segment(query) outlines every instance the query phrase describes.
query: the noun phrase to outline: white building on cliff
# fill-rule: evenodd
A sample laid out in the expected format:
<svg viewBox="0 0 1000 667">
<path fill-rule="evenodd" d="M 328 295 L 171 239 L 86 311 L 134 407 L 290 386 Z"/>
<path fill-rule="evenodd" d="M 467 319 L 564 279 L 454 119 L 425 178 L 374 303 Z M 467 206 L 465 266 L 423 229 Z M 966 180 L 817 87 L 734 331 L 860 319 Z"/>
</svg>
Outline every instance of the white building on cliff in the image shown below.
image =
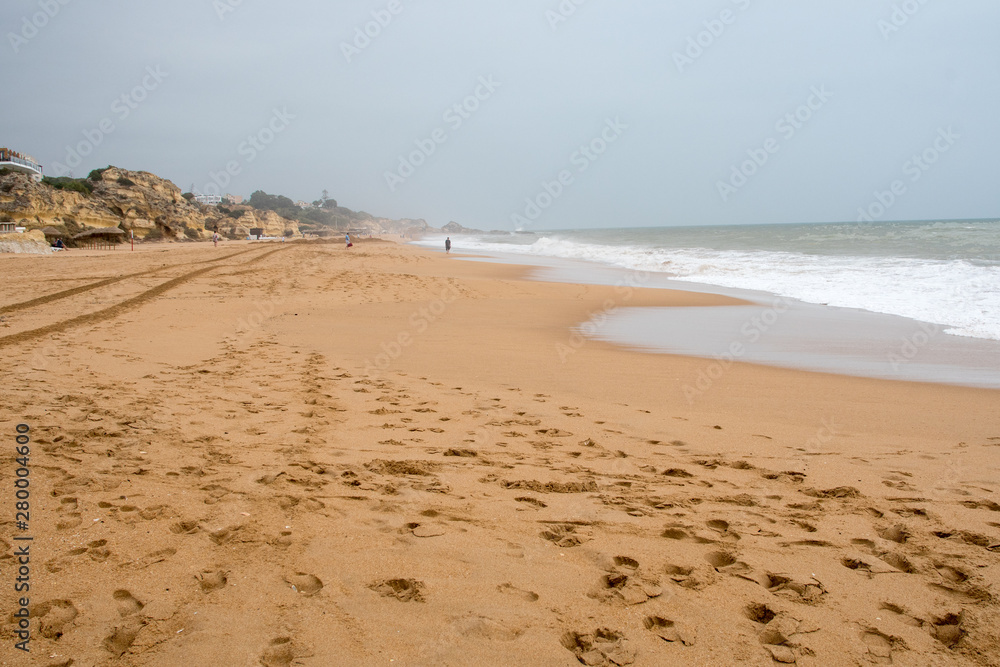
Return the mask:
<svg viewBox="0 0 1000 667">
<path fill-rule="evenodd" d="M 8 169 L 28 174 L 36 181 L 42 181 L 42 176 L 43 168 L 35 159 L 28 155 L 17 152 L 4 147 L 0 147 L 0 169 Z"/>
</svg>

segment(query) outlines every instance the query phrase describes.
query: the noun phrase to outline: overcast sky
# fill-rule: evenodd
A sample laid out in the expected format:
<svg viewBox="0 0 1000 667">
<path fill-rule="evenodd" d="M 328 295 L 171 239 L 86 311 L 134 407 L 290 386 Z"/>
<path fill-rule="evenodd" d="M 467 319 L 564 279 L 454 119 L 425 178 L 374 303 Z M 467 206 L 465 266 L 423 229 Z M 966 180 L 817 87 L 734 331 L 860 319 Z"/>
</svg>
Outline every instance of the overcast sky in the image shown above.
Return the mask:
<svg viewBox="0 0 1000 667">
<path fill-rule="evenodd" d="M 34 155 L 52 176 L 64 165 L 78 177 L 107 164 L 159 174 L 186 190 L 248 195 L 258 189 L 312 202 L 326 188 L 339 204 L 381 216 L 423 218 L 437 227 L 453 219 L 471 228 L 512 229 L 519 221 L 543 228 L 849 221 L 867 213 L 877 220 L 1000 217 L 1000 3 L 995 0 L 479 0 L 284 1 L 244 0 L 4 0 L 0 7 L 1 145 Z"/>
</svg>

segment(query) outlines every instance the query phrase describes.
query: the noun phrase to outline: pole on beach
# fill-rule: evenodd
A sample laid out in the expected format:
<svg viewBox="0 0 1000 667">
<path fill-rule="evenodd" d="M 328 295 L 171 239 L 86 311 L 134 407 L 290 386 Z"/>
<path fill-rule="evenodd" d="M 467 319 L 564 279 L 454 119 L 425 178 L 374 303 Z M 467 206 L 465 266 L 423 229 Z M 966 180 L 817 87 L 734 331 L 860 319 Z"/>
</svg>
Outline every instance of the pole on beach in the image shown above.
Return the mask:
<svg viewBox="0 0 1000 667">
<path fill-rule="evenodd" d="M 134 230 L 130 230 L 131 246 L 131 251 L 134 251 Z"/>
</svg>

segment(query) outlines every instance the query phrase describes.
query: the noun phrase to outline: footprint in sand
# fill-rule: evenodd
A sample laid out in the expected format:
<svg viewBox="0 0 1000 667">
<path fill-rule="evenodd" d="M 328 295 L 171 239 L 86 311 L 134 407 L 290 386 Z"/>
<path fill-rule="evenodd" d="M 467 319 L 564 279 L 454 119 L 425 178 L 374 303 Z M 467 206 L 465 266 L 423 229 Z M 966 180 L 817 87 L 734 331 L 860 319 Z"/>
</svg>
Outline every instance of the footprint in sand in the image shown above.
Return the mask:
<svg viewBox="0 0 1000 667">
<path fill-rule="evenodd" d="M 774 595 L 796 602 L 811 604 L 818 602 L 827 592 L 822 583 L 811 577 L 798 576 L 768 573 L 762 577 L 763 582 L 758 581 Z"/>
<path fill-rule="evenodd" d="M 447 534 L 447 530 L 442 526 L 430 524 L 423 524 L 416 522 L 410 522 L 405 524 L 399 531 L 401 533 L 410 533 L 419 538 L 430 538 L 442 536 Z"/>
<path fill-rule="evenodd" d="M 670 642 L 680 642 L 687 646 L 692 646 L 695 642 L 693 633 L 689 630 L 678 625 L 673 621 L 660 616 L 648 616 L 643 621 L 645 628 L 665 641 Z"/>
<path fill-rule="evenodd" d="M 922 627 L 925 623 L 912 615 L 903 607 L 899 605 L 887 602 L 883 602 L 880 606 L 880 609 L 884 611 L 888 611 L 898 616 L 900 621 L 914 627 Z"/>
<path fill-rule="evenodd" d="M 870 564 L 863 560 L 858 558 L 845 557 L 841 559 L 841 564 L 846 568 L 866 573 L 870 575 L 872 570 Z"/>
<path fill-rule="evenodd" d="M 911 574 L 916 573 L 917 571 L 916 567 L 903 555 L 895 553 L 888 553 L 881 556 L 881 559 L 886 563 L 895 569 L 901 572 Z"/>
<path fill-rule="evenodd" d="M 320 579 L 314 575 L 306 573 L 294 573 L 296 574 L 286 575 L 283 579 L 297 593 L 310 597 L 315 595 L 321 591 L 324 585 Z"/>
<path fill-rule="evenodd" d="M 943 616 L 932 619 L 931 624 L 933 629 L 932 633 L 935 638 L 950 649 L 954 649 L 967 633 L 962 627 L 963 619 L 963 613 L 948 613 Z"/>
<path fill-rule="evenodd" d="M 552 524 L 539 534 L 542 538 L 552 542 L 557 546 L 564 548 L 569 548 L 577 546 L 589 540 L 590 536 L 577 525 L 565 523 L 567 524 Z"/>
<path fill-rule="evenodd" d="M 719 571 L 734 565 L 737 563 L 737 558 L 733 553 L 722 551 L 717 551 L 706 554 L 705 559 L 712 567 Z"/>
<path fill-rule="evenodd" d="M 451 625 L 460 636 L 470 637 L 498 641 L 514 641 L 524 633 L 525 628 L 514 626 L 508 623 L 483 616 L 471 615 L 452 621 Z"/>
<path fill-rule="evenodd" d="M 861 548 L 865 550 L 874 555 L 876 551 L 876 544 L 872 540 L 861 538 L 851 539 L 852 544 Z"/>
<path fill-rule="evenodd" d="M 694 590 L 698 590 L 702 588 L 703 584 L 693 576 L 696 568 L 692 567 L 669 564 L 665 566 L 665 572 L 670 580 L 682 587 Z"/>
<path fill-rule="evenodd" d="M 878 630 L 868 629 L 862 636 L 862 641 L 867 648 L 867 653 L 869 661 L 878 664 L 893 664 L 892 653 L 893 646 L 902 641 L 894 637 L 885 634 Z"/>
<path fill-rule="evenodd" d="M 935 568 L 941 577 L 953 584 L 960 584 L 964 583 L 969 579 L 969 575 L 963 571 L 955 567 L 944 564 L 938 563 Z"/>
<path fill-rule="evenodd" d="M 713 543 L 713 540 L 699 536 L 685 526 L 675 525 L 671 525 L 666 527 L 661 536 L 668 539 L 679 541 L 691 541 L 700 544 L 706 544 Z"/>
<path fill-rule="evenodd" d="M 289 667 L 298 657 L 307 657 L 309 653 L 303 650 L 294 643 L 291 637 L 277 637 L 271 641 L 261 654 L 259 661 L 265 667 Z"/>
<path fill-rule="evenodd" d="M 1000 512 L 1000 504 L 986 500 L 975 500 L 971 501 L 963 501 L 959 503 L 965 507 L 971 509 L 984 509 L 995 512 Z"/>
<path fill-rule="evenodd" d="M 539 595 L 531 591 L 518 588 L 509 583 L 505 583 L 498 586 L 497 590 L 502 593 L 516 597 L 527 602 L 535 602 L 539 600 Z"/>
<path fill-rule="evenodd" d="M 78 507 L 78 499 L 74 497 L 67 497 L 60 500 L 59 512 L 61 516 L 56 523 L 56 530 L 67 530 L 78 527 L 82 522 L 82 518 L 81 513 L 77 511 Z"/>
<path fill-rule="evenodd" d="M 424 602 L 423 591 L 425 587 L 423 582 L 412 579 L 392 579 L 378 581 L 369 585 L 370 589 L 378 593 L 384 597 L 391 597 L 404 602 Z"/>
<path fill-rule="evenodd" d="M 650 598 L 659 597 L 662 593 L 662 588 L 654 583 L 642 580 L 639 575 L 639 564 L 637 560 L 626 556 L 616 556 L 608 567 L 607 573 L 602 579 L 603 587 L 611 597 L 600 596 L 608 600 L 615 599 L 623 602 L 629 606 L 645 603 Z"/>
<path fill-rule="evenodd" d="M 744 612 L 748 619 L 756 623 L 765 625 L 771 622 L 778 614 L 764 603 L 751 603 L 745 607 Z"/>
<path fill-rule="evenodd" d="M 207 594 L 225 587 L 228 581 L 226 573 L 220 570 L 206 570 L 195 576 L 198 581 L 202 592 Z"/>
<path fill-rule="evenodd" d="M 456 457 L 471 458 L 478 457 L 478 453 L 474 450 L 463 448 L 451 448 L 446 450 L 443 455 L 447 457 Z"/>
<path fill-rule="evenodd" d="M 562 645 L 574 654 L 579 662 L 589 666 L 628 665 L 634 663 L 636 654 L 629 644 L 623 633 L 605 628 L 600 628 L 592 633 L 583 634 L 575 632 L 566 632 L 561 638 Z"/>
<path fill-rule="evenodd" d="M 104 638 L 102 646 L 114 656 L 119 657 L 125 654 L 135 641 L 139 633 L 143 628 L 145 624 L 143 621 L 135 620 L 116 627 Z"/>
<path fill-rule="evenodd" d="M 88 545 L 87 552 L 92 560 L 96 562 L 104 562 L 110 557 L 111 551 L 107 547 L 108 541 L 103 539 L 90 542 Z"/>
<path fill-rule="evenodd" d="M 199 526 L 197 521 L 179 521 L 170 526 L 170 531 L 175 534 L 191 535 L 199 531 Z"/>
<path fill-rule="evenodd" d="M 79 614 L 78 610 L 70 600 L 54 600 L 31 606 L 29 610 L 31 617 L 39 619 L 39 630 L 42 636 L 51 639 L 59 639 L 70 627 Z"/>
<path fill-rule="evenodd" d="M 718 519 L 706 521 L 706 526 L 719 534 L 720 538 L 727 541 L 739 541 L 741 538 L 739 534 L 731 528 L 730 524 L 727 521 Z"/>
<path fill-rule="evenodd" d="M 136 598 L 127 590 L 123 589 L 118 589 L 113 594 L 113 598 L 115 599 L 117 608 L 120 616 L 125 617 L 133 615 L 144 609 L 145 605 Z"/>
<path fill-rule="evenodd" d="M 293 544 L 292 533 L 291 531 L 281 531 L 278 537 L 277 537 L 270 543 L 280 548 L 285 549 L 289 547 Z"/>
<path fill-rule="evenodd" d="M 877 534 L 883 539 L 900 544 L 905 543 L 911 536 L 911 534 L 904 525 L 900 524 L 882 528 L 877 531 Z"/>
</svg>

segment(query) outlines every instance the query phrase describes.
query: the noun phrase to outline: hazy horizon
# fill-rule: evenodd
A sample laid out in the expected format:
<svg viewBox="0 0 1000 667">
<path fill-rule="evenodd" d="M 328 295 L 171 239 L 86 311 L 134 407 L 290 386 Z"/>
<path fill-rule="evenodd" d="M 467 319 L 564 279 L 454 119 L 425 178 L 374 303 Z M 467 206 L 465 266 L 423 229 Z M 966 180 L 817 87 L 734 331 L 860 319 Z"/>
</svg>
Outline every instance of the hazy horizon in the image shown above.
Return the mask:
<svg viewBox="0 0 1000 667">
<path fill-rule="evenodd" d="M 186 0 L 155 7 L 113 0 L 97 5 L 67 0 L 14 0 L 0 6 L 2 87 L 8 93 L 0 144 L 37 157 L 48 175 L 63 175 L 63 166 L 77 178 L 106 165 L 153 172 L 188 190 L 248 195 L 255 189 L 313 202 L 324 189 L 343 206 L 390 218 L 423 218 L 436 228 L 450 221 L 485 230 L 989 219 L 1000 216 L 995 160 L 1000 150 L 994 119 L 1000 104 L 1000 48 L 994 40 L 1000 5 L 984 0 L 938 3 L 921 0 L 829 0 L 779 7 L 756 0 L 686 1 L 667 7 L 644 2 L 604 3 L 593 0 L 514 1 L 495 6 L 470 6 L 451 0 L 430 6 L 405 0 L 319 3 L 313 0 L 270 5 L 249 0 Z"/>
</svg>

